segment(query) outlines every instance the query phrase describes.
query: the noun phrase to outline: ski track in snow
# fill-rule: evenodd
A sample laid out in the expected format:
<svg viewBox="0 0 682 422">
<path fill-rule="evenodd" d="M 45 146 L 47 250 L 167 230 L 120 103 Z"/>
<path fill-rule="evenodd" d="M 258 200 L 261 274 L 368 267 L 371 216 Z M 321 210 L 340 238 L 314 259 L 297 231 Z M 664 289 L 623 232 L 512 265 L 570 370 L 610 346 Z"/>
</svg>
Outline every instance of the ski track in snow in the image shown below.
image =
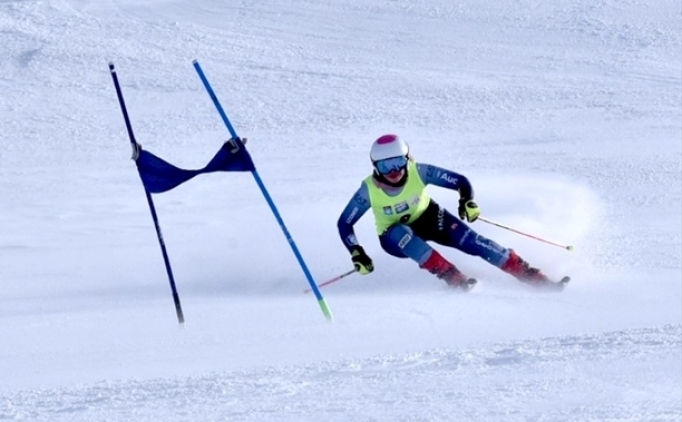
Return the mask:
<svg viewBox="0 0 682 422">
<path fill-rule="evenodd" d="M 91 385 L 51 390 L 30 390 L 0 395 L 0 420 L 63 421 L 122 420 L 151 421 L 174 421 L 193 420 L 199 414 L 202 420 L 259 421 L 310 421 L 322 419 L 333 421 L 369 421 L 378 419 L 404 421 L 439 421 L 462 420 L 493 421 L 594 421 L 679 421 L 679 393 L 682 388 L 680 380 L 665 376 L 672 369 L 682 372 L 682 325 L 678 324 L 651 329 L 628 330 L 591 335 L 563 336 L 491 345 L 481 348 L 457 350 L 433 350 L 408 354 L 379 355 L 370 359 L 338 361 L 291 367 L 271 366 L 255 369 L 182 378 L 96 383 Z"/>
</svg>

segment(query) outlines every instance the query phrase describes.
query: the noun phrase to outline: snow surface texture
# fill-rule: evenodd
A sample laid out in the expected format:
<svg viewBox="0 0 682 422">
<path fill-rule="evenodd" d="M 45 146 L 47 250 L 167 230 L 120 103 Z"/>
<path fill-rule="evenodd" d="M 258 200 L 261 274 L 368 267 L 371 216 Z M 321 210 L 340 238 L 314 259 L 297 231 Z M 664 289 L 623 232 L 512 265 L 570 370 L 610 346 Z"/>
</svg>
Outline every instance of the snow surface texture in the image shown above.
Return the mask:
<svg viewBox="0 0 682 422">
<path fill-rule="evenodd" d="M 508 0 L 487 1 L 405 0 L 177 1 L 1 0 L 0 15 L 0 420 L 73 421 L 460 421 L 680 421 L 682 417 L 682 17 L 680 1 Z M 115 62 L 137 139 L 147 150 L 188 169 L 202 167 L 229 135 L 190 62 L 199 60 L 238 133 L 245 137 L 259 172 L 318 284 L 351 268 L 350 260 L 336 233 L 337 216 L 369 170 L 369 143 L 383 133 L 398 133 L 409 142 L 416 159 L 460 171 L 471 179 L 485 217 L 577 248 L 571 253 L 480 222 L 472 227 L 514 250 L 554 278 L 570 273 L 574 280 L 562 294 L 538 293 L 478 259 L 439 247 L 440 251 L 480 282 L 471 293 L 456 294 L 412 263 L 385 255 L 378 246 L 370 214 L 357 225 L 358 238 L 375 261 L 376 272 L 364 277 L 354 275 L 321 289 L 335 317 L 331 324 L 325 320 L 288 245 L 250 173 L 226 173 L 203 176 L 155 198 L 187 322 L 178 328 L 161 256 L 106 63 Z M 456 193 L 430 187 L 433 198 L 455 210 Z"/>
</svg>

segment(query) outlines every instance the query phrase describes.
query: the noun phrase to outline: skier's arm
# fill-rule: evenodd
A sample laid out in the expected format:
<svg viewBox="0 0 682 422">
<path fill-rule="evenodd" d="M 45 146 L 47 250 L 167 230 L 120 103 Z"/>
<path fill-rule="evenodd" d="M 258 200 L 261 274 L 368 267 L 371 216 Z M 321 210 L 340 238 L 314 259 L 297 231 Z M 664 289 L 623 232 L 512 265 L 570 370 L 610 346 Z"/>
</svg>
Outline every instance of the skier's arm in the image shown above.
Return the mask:
<svg viewBox="0 0 682 422">
<path fill-rule="evenodd" d="M 458 210 L 460 218 L 469 222 L 474 222 L 480 216 L 480 209 L 473 199 L 474 193 L 470 182 L 466 177 L 458 173 L 432 165 L 417 163 L 417 167 L 420 175 L 424 183 L 438 186 L 458 191 L 460 196 Z"/>
<path fill-rule="evenodd" d="M 354 224 L 361 218 L 370 207 L 369 194 L 365 183 L 362 183 L 361 187 L 358 189 L 341 214 L 337 223 L 339 234 L 346 248 L 352 253 L 359 245 L 353 229 Z"/>
<path fill-rule="evenodd" d="M 346 206 L 339 219 L 337 224 L 340 236 L 345 246 L 351 254 L 353 264 L 355 269 L 358 273 L 364 275 L 373 272 L 373 263 L 371 259 L 365 252 L 363 248 L 359 245 L 353 229 L 354 224 L 359 220 L 370 207 L 369 193 L 366 185 L 364 182 Z"/>
<path fill-rule="evenodd" d="M 417 163 L 417 167 L 422 181 L 426 184 L 430 184 L 449 189 L 458 191 L 460 196 L 460 200 L 468 200 L 473 199 L 474 195 L 473 187 L 466 177 L 456 172 L 432 165 L 423 163 Z"/>
</svg>

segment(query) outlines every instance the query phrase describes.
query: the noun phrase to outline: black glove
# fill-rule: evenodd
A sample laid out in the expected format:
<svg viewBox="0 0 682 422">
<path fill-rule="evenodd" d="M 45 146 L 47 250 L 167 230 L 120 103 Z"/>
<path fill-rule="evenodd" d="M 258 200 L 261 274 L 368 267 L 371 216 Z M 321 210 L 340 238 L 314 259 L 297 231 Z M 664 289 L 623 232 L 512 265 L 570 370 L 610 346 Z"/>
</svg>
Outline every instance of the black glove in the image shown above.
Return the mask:
<svg viewBox="0 0 682 422">
<path fill-rule="evenodd" d="M 480 214 L 480 210 L 477 204 L 472 199 L 466 198 L 462 198 L 459 202 L 458 212 L 461 219 L 470 222 L 474 222 L 478 218 Z"/>
<path fill-rule="evenodd" d="M 372 260 L 365 252 L 361 246 L 355 246 L 351 253 L 352 259 L 355 269 L 359 274 L 364 275 L 371 273 L 374 269 Z"/>
</svg>

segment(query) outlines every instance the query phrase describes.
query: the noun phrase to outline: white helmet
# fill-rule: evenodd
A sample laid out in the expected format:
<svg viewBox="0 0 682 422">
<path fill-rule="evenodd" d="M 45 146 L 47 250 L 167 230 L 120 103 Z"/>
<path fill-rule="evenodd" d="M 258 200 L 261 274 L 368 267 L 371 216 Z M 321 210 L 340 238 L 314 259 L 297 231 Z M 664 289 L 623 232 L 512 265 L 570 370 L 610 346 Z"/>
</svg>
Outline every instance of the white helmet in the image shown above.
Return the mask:
<svg viewBox="0 0 682 422">
<path fill-rule="evenodd" d="M 370 153 L 370 157 L 373 163 L 382 160 L 393 157 L 408 156 L 409 152 L 409 147 L 407 143 L 400 139 L 397 135 L 391 134 L 386 134 L 375 140 L 371 147 Z"/>
</svg>

